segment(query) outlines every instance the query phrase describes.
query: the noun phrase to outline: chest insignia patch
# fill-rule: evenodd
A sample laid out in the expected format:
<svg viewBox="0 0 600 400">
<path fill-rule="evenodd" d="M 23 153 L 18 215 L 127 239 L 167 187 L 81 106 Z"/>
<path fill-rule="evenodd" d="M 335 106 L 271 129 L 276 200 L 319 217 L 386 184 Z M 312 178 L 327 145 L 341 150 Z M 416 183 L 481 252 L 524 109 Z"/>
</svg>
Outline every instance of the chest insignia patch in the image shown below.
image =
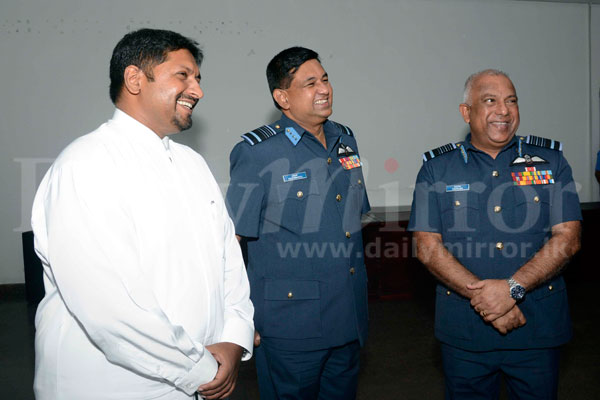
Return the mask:
<svg viewBox="0 0 600 400">
<path fill-rule="evenodd" d="M 307 174 L 304 170 L 303 172 L 300 172 L 291 174 L 283 175 L 282 177 L 284 182 L 291 182 L 296 180 L 300 180 L 307 179 Z"/>
<path fill-rule="evenodd" d="M 363 166 L 362 165 L 362 164 L 358 156 L 359 155 L 353 155 L 351 156 L 339 158 L 339 160 L 342 166 L 345 170 L 349 170 Z"/>
<path fill-rule="evenodd" d="M 530 166 L 539 164 L 548 163 L 548 161 L 540 157 L 535 155 L 531 156 L 527 154 L 524 154 L 526 155 L 516 157 L 509 165 L 512 166 L 521 165 Z"/>
<path fill-rule="evenodd" d="M 511 174 L 514 185 L 530 185 L 551 184 L 555 183 L 552 172 L 551 170 L 547 170 L 537 171 L 535 167 L 525 167 L 525 171 L 521 172 L 512 172 Z"/>
<path fill-rule="evenodd" d="M 467 190 L 470 190 L 470 185 L 468 184 L 462 184 L 460 185 L 447 185 L 446 188 L 446 192 L 469 191 Z"/>
</svg>

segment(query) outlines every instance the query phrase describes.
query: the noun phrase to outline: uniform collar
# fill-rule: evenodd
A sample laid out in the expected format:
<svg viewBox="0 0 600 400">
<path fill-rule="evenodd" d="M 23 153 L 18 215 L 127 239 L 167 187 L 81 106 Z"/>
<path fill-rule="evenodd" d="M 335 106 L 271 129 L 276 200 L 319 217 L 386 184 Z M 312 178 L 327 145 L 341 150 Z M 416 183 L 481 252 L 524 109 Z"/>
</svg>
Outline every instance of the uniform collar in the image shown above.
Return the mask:
<svg viewBox="0 0 600 400">
<path fill-rule="evenodd" d="M 471 142 L 471 133 L 469 132 L 466 136 L 465 140 L 461 143 L 461 146 L 467 151 L 471 151 L 482 152 L 482 151 L 473 146 Z M 515 135 L 507 145 L 506 145 L 502 148 L 498 154 L 502 153 L 502 152 L 506 151 L 512 147 L 518 145 L 519 138 L 520 137 L 515 134 Z"/>
<path fill-rule="evenodd" d="M 294 146 L 304 138 L 307 134 L 311 136 L 313 140 L 318 141 L 311 133 L 307 131 L 294 121 L 282 113 L 280 120 L 275 122 Z M 341 133 L 334 125 L 331 121 L 327 120 L 323 125 L 328 150 L 336 144 Z"/>
</svg>

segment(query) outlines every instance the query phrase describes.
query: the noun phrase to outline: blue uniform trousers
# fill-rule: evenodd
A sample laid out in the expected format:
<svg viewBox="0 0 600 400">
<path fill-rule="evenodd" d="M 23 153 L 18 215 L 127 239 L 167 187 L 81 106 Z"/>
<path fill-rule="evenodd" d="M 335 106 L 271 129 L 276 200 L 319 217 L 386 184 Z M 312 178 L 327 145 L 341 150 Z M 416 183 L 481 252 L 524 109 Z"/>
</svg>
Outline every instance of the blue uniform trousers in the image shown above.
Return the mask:
<svg viewBox="0 0 600 400">
<path fill-rule="evenodd" d="M 510 399 L 539 399 L 549 400 L 557 398 L 558 372 L 560 353 L 560 347 L 551 348 L 516 350 L 505 350 L 478 352 L 466 351 L 442 343 L 442 354 L 445 377 L 446 400 L 455 399 L 465 400 L 478 399 L 495 400 L 499 398 L 500 380 L 501 374 L 504 375 L 508 394 Z"/>
<path fill-rule="evenodd" d="M 254 351 L 261 400 L 273 400 L 278 399 L 293 400 L 343 400 L 356 398 L 360 346 L 357 340 L 342 346 L 320 350 L 310 351 L 292 351 L 275 348 L 269 343 L 269 339 L 262 337 L 260 345 Z"/>
</svg>

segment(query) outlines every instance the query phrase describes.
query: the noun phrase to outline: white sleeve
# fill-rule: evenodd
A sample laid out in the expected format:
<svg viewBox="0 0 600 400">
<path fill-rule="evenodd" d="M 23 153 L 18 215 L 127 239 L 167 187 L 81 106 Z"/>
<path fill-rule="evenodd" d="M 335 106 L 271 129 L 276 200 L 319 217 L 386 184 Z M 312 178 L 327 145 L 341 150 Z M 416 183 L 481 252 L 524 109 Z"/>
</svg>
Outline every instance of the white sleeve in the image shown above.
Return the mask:
<svg viewBox="0 0 600 400">
<path fill-rule="evenodd" d="M 50 171 L 46 185 L 37 196 L 35 207 L 43 207 L 45 216 L 44 224 L 47 232 L 46 255 L 57 287 L 65 304 L 91 340 L 105 355 L 109 361 L 152 379 L 167 380 L 191 396 L 198 386 L 212 380 L 217 372 L 217 363 L 211 354 L 199 343 L 193 341 L 181 326 L 172 325 L 160 307 L 140 267 L 136 231 L 128 207 L 132 206 L 121 195 L 122 191 L 115 178 L 118 171 L 110 171 L 89 161 L 64 163 Z"/>
<path fill-rule="evenodd" d="M 223 203 L 223 217 L 225 225 L 224 233 L 225 247 L 224 296 L 225 311 L 223 331 L 220 342 L 229 342 L 237 344 L 245 349 L 242 360 L 247 360 L 251 358 L 253 349 L 254 326 L 253 321 L 254 309 L 249 297 L 250 293 L 250 289 L 246 271 L 239 243 L 235 235 L 235 230 L 234 225 Z"/>
</svg>

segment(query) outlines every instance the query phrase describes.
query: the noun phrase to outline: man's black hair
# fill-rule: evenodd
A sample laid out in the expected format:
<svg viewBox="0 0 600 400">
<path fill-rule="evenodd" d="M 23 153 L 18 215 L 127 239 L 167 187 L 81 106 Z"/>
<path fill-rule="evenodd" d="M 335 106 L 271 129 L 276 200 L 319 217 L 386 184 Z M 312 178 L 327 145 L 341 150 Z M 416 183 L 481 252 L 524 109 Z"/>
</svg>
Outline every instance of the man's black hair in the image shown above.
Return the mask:
<svg viewBox="0 0 600 400">
<path fill-rule="evenodd" d="M 110 97 L 113 103 L 116 104 L 124 83 L 124 71 L 130 65 L 136 66 L 142 70 L 149 80 L 153 79 L 152 68 L 166 61 L 169 52 L 184 49 L 189 50 L 199 67 L 203 59 L 203 53 L 199 48 L 197 42 L 172 31 L 155 29 L 144 28 L 128 33 L 119 41 L 114 49 L 110 62 Z"/>
<path fill-rule="evenodd" d="M 301 47 L 292 47 L 279 52 L 269 63 L 266 72 L 269 88 L 271 95 L 275 89 L 285 89 L 289 88 L 294 75 L 300 66 L 307 61 L 314 59 L 320 62 L 319 55 L 315 51 Z M 278 103 L 273 98 L 276 108 L 281 109 Z"/>
</svg>

